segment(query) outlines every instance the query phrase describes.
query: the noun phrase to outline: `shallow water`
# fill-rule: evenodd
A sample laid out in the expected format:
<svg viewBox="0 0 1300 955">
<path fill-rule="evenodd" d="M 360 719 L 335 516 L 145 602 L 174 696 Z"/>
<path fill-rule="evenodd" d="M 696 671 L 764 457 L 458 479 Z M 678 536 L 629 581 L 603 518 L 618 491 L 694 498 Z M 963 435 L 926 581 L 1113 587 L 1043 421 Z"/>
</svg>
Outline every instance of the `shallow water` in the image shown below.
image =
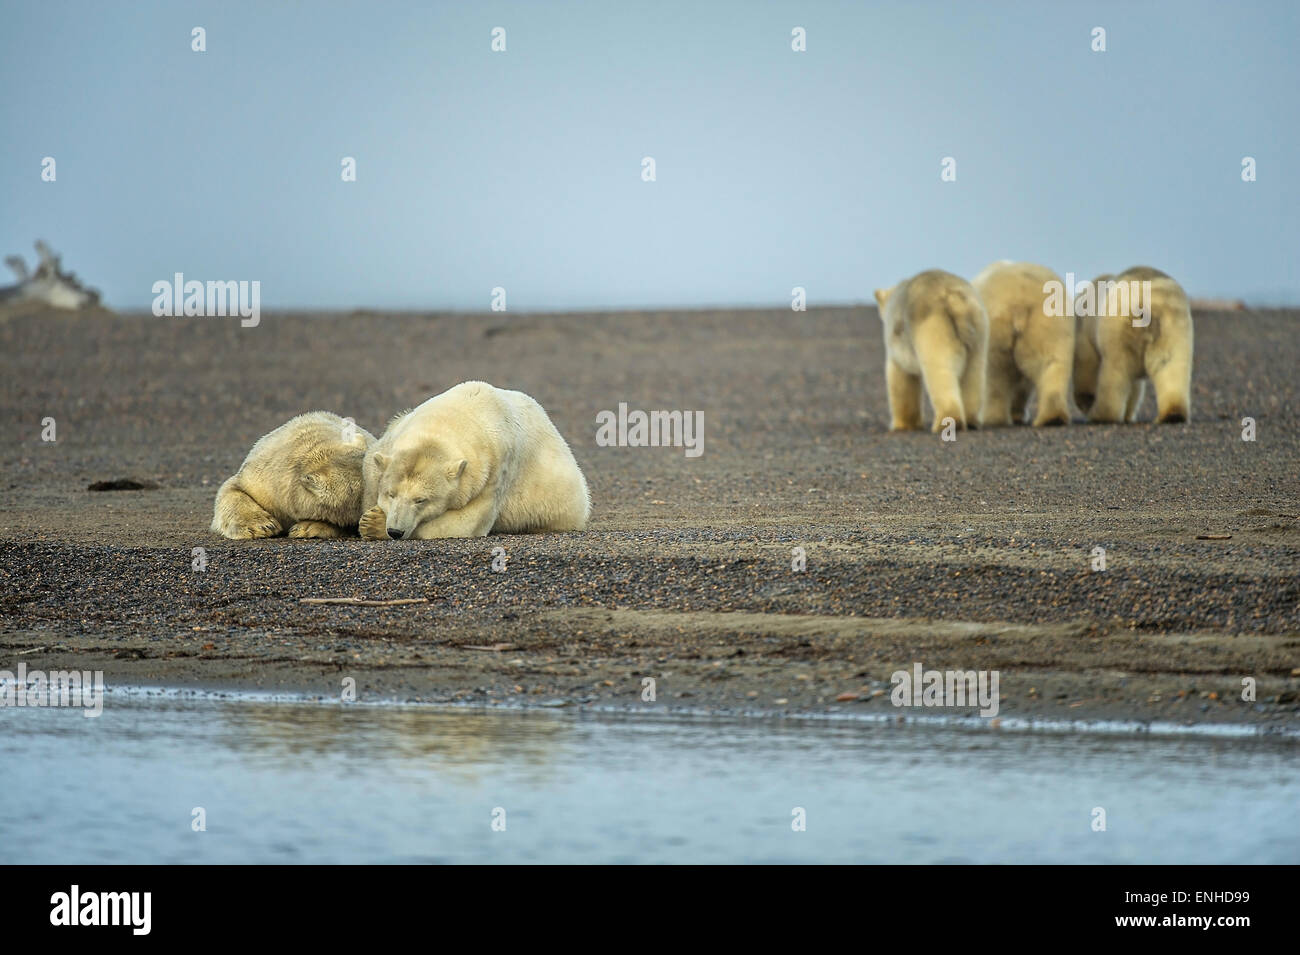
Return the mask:
<svg viewBox="0 0 1300 955">
<path fill-rule="evenodd" d="M 1300 862 L 1300 744 L 1290 740 L 993 731 L 880 724 L 454 709 L 110 695 L 100 718 L 87 720 L 78 709 L 0 708 L 0 760 L 7 769 L 0 793 L 0 863 L 399 862 Z M 1094 806 L 1106 809 L 1106 832 L 1092 831 Z M 205 809 L 207 831 L 191 830 L 193 808 Z M 806 811 L 806 831 L 792 830 L 796 806 Z M 496 809 L 504 809 L 505 831 L 491 828 Z"/>
</svg>

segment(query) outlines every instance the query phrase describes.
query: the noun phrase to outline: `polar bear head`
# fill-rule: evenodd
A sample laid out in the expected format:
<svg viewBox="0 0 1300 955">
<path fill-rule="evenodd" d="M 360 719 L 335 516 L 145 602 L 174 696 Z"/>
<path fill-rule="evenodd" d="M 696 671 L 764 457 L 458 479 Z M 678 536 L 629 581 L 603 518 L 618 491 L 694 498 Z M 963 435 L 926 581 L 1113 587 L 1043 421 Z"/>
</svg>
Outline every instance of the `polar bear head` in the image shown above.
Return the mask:
<svg viewBox="0 0 1300 955">
<path fill-rule="evenodd" d="M 374 436 L 351 421 L 329 412 L 315 411 L 299 415 L 263 436 L 255 443 L 236 476 L 240 489 L 260 506 L 277 517 L 291 522 L 309 520 L 324 521 L 344 527 L 354 525 L 359 517 L 364 487 L 363 461 Z"/>
<path fill-rule="evenodd" d="M 422 523 L 435 519 L 447 511 L 463 507 L 466 500 L 462 482 L 470 462 L 458 452 L 436 443 L 427 443 L 417 448 L 394 450 L 391 455 L 376 453 L 373 459 L 381 474 L 377 504 L 386 513 L 386 525 L 389 536 L 398 539 L 411 538 Z"/>
<path fill-rule="evenodd" d="M 290 499 L 290 509 L 296 514 L 311 515 L 312 519 L 331 520 L 340 523 L 348 523 L 347 516 L 357 511 L 363 490 L 362 469 L 365 449 L 349 443 L 339 442 L 309 449 L 291 460 L 291 472 L 295 479 Z"/>
</svg>

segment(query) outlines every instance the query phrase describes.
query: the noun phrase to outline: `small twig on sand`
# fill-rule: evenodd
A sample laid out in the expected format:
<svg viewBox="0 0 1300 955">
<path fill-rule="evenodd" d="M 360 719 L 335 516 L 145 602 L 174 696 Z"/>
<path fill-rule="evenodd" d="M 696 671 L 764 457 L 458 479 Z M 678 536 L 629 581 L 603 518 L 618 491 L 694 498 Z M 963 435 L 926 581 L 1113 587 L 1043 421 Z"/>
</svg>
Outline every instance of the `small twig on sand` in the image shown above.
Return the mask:
<svg viewBox="0 0 1300 955">
<path fill-rule="evenodd" d="M 514 645 L 499 643 L 489 646 L 463 645 L 461 649 L 481 651 L 498 652 L 514 649 Z"/>
<path fill-rule="evenodd" d="M 370 600 L 353 597 L 338 597 L 334 598 L 301 598 L 300 603 L 309 604 L 373 606 L 396 606 L 428 603 L 428 598 L 408 598 L 388 600 Z"/>
<path fill-rule="evenodd" d="M 38 646 L 19 651 L 14 655 L 23 655 L 45 651 L 51 649 L 47 646 Z"/>
<path fill-rule="evenodd" d="M 1231 534 L 1223 535 L 1219 534 L 1196 535 L 1196 540 L 1228 540 L 1232 538 Z"/>
</svg>

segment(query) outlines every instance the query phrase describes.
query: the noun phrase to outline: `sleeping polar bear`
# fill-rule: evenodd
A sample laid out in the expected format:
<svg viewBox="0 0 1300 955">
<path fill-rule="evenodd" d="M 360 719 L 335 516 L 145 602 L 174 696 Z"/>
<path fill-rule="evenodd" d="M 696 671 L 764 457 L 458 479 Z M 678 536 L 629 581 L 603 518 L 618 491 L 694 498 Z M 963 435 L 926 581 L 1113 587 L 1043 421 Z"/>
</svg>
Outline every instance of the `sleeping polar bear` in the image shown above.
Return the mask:
<svg viewBox="0 0 1300 955">
<path fill-rule="evenodd" d="M 591 511 L 587 484 L 569 448 L 539 403 L 521 392 L 500 389 L 481 381 L 468 381 L 455 386 L 394 419 L 368 453 L 363 464 L 363 513 L 357 528 L 363 539 L 427 539 L 485 536 L 490 533 L 556 532 L 585 529 Z"/>
<path fill-rule="evenodd" d="M 286 535 L 292 538 L 334 538 L 352 535 L 362 511 L 362 470 L 365 453 L 375 439 L 368 431 L 333 413 L 316 411 L 297 416 L 256 441 L 237 473 L 222 484 L 215 500 L 212 532 L 242 540 Z"/>
</svg>

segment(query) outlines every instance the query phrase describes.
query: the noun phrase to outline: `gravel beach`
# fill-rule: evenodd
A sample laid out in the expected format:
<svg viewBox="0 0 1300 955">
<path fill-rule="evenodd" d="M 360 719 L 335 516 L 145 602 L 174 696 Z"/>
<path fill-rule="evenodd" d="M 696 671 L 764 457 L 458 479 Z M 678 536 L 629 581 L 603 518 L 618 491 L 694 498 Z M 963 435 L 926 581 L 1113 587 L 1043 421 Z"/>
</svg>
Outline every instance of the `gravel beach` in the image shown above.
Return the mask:
<svg viewBox="0 0 1300 955">
<path fill-rule="evenodd" d="M 1259 724 L 1263 729 L 1300 729 L 1300 450 L 1300 311 L 1198 312 L 1191 424 L 982 429 L 945 443 L 936 434 L 889 434 L 879 324 L 874 308 L 551 314 L 266 313 L 254 329 L 233 318 L 170 318 L 101 312 L 12 314 L 0 321 L 3 480 L 0 484 L 0 669 L 103 669 L 107 683 L 292 691 L 337 698 L 342 679 L 355 678 L 359 698 L 534 705 L 624 704 L 729 711 L 925 715 L 890 705 L 889 675 L 900 668 L 998 670 L 1002 717 Z M 587 474 L 595 507 L 586 533 L 441 541 L 227 541 L 208 533 L 214 494 L 258 437 L 303 410 L 330 409 L 379 434 L 392 414 L 471 377 L 531 393 L 548 411 Z M 681 448 L 597 447 L 595 416 L 623 402 L 633 409 L 702 411 L 704 454 L 689 458 Z M 390 606 L 307 604 L 326 597 L 428 601 Z M 153 489 L 89 491 L 91 483 L 124 479 L 157 485 Z M 1242 441 L 1242 418 L 1256 420 L 1256 441 Z M 642 702 L 643 678 L 655 679 L 656 702 Z M 43 419 L 54 418 L 57 441 L 42 441 Z M 1106 570 L 1093 571 L 1093 548 L 1105 548 Z M 505 548 L 506 570 L 493 571 L 493 548 Z M 1242 700 L 1243 677 L 1255 680 L 1255 700 Z"/>
</svg>

